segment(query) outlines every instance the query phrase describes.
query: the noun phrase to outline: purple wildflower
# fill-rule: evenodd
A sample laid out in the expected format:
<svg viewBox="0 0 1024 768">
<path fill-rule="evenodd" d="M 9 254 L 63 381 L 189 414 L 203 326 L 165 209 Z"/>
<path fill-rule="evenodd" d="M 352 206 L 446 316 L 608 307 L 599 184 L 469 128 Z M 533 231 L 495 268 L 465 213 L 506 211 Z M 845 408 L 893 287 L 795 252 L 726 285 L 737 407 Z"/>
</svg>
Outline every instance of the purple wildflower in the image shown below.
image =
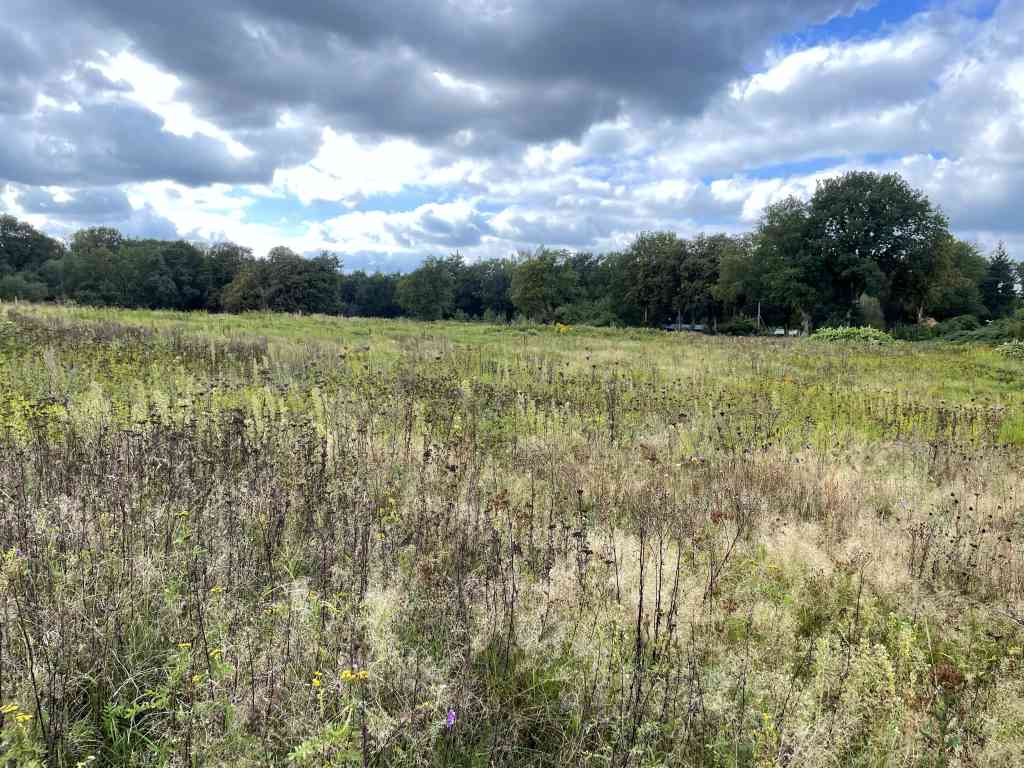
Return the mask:
<svg viewBox="0 0 1024 768">
<path fill-rule="evenodd" d="M 450 708 L 447 713 L 446 724 L 447 729 L 450 730 L 454 727 L 457 717 L 455 710 Z"/>
</svg>

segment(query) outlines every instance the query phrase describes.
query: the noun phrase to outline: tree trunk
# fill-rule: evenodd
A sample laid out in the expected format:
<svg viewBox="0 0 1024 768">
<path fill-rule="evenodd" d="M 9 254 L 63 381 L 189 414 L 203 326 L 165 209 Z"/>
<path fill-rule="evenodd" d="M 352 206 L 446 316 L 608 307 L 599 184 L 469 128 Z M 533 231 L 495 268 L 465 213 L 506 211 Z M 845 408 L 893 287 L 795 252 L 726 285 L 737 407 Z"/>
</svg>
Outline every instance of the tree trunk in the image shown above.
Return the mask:
<svg viewBox="0 0 1024 768">
<path fill-rule="evenodd" d="M 801 319 L 802 332 L 804 336 L 810 335 L 811 329 L 811 315 L 801 308 L 797 308 Z"/>
</svg>

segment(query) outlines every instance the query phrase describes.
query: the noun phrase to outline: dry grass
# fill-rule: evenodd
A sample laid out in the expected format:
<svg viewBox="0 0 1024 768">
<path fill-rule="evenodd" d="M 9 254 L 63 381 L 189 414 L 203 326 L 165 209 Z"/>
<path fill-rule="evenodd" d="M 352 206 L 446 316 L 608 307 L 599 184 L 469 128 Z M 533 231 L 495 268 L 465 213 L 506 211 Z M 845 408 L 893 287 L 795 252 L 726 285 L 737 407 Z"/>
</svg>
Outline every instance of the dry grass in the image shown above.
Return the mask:
<svg viewBox="0 0 1024 768">
<path fill-rule="evenodd" d="M 222 319 L 17 307 L 0 326 L 0 532 L 2 760 L 11 765 L 296 765 L 1007 766 L 1024 752 L 1024 578 L 1019 391 L 1005 383 L 1023 369 L 982 350 L 901 346 L 883 351 L 630 333 L 332 322 L 291 318 Z M 972 379 L 934 378 L 954 356 Z"/>
</svg>

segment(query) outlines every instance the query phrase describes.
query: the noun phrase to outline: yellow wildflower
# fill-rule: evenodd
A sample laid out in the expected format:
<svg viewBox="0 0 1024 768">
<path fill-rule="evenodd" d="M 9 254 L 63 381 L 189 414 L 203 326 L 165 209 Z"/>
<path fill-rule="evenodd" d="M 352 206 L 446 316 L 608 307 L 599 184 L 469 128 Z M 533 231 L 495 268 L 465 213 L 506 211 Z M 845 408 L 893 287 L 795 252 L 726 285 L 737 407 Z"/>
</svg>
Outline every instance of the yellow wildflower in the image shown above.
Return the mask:
<svg viewBox="0 0 1024 768">
<path fill-rule="evenodd" d="M 19 705 L 15 703 L 10 703 L 0 707 L 0 714 L 8 714 L 16 712 L 20 709 Z"/>
<path fill-rule="evenodd" d="M 15 717 L 16 721 L 22 723 L 26 722 L 31 720 L 33 716 L 30 714 L 19 712 Z"/>
</svg>

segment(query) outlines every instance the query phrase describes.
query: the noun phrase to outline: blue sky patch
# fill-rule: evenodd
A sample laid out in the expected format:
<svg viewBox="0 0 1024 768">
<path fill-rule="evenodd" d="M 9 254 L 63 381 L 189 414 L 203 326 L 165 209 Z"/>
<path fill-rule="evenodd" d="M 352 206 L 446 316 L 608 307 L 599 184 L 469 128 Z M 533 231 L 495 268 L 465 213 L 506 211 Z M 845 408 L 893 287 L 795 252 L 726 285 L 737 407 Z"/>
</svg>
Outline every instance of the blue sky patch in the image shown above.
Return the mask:
<svg viewBox="0 0 1024 768">
<path fill-rule="evenodd" d="M 305 221 L 321 221 L 341 215 L 351 209 L 338 202 L 319 200 L 312 201 L 309 205 L 305 205 L 296 197 L 260 197 L 245 209 L 245 218 L 253 222 L 277 225 L 298 225 Z"/>
<path fill-rule="evenodd" d="M 887 28 L 906 21 L 916 14 L 937 7 L 938 3 L 933 0 L 882 0 L 869 8 L 860 10 L 849 16 L 836 17 L 824 24 L 809 27 L 796 34 L 785 36 L 779 41 L 785 49 L 811 46 L 834 40 L 848 40 L 876 35 Z"/>
<path fill-rule="evenodd" d="M 373 211 L 396 212 L 412 210 L 428 203 L 435 203 L 446 202 L 446 193 L 442 190 L 424 187 L 407 187 L 397 194 L 380 194 L 368 196 L 354 209 L 361 211 Z"/>
</svg>

